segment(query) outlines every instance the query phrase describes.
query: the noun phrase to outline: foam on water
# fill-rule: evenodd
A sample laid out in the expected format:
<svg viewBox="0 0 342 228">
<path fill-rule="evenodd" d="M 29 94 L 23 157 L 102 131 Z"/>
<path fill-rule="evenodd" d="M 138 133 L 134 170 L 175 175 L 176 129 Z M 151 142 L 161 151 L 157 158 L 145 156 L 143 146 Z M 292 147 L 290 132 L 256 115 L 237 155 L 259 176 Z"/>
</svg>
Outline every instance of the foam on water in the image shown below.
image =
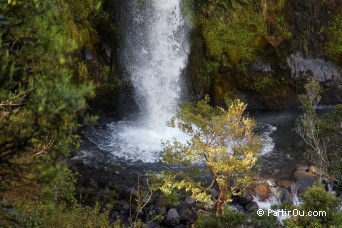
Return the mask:
<svg viewBox="0 0 342 228">
<path fill-rule="evenodd" d="M 258 155 L 266 155 L 270 153 L 274 150 L 275 144 L 272 137 L 271 136 L 272 133 L 276 131 L 277 128 L 274 126 L 270 124 L 259 123 L 257 128 L 257 132 L 263 140 L 264 142 L 262 150 L 260 154 Z"/>
<path fill-rule="evenodd" d="M 170 141 L 175 138 L 179 141 L 184 143 L 189 138 L 177 129 L 167 127 L 166 123 L 176 113 L 182 92 L 182 71 L 186 67 L 189 50 L 188 34 L 189 27 L 181 9 L 182 0 L 147 0 L 142 4 L 135 0 L 127 1 L 129 11 L 126 19 L 125 34 L 122 51 L 123 63 L 127 73 L 127 77 L 131 80 L 134 88 L 134 96 L 139 109 L 139 116 L 129 121 L 121 121 L 108 124 L 102 129 L 89 129 L 87 136 L 99 149 L 110 152 L 118 157 L 134 161 L 139 160 L 146 163 L 156 162 L 161 148 L 161 141 Z M 266 154 L 273 150 L 274 145 L 272 139 L 269 135 L 275 130 L 271 125 L 264 125 L 261 135 L 265 142 L 262 154 Z"/>
</svg>

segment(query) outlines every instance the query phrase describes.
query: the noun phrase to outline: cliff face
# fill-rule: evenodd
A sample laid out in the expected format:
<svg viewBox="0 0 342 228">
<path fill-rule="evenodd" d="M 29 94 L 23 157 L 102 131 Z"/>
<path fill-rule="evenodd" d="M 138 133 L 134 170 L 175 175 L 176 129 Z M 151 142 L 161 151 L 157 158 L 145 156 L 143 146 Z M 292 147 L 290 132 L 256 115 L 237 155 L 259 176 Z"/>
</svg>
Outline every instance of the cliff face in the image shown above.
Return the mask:
<svg viewBox="0 0 342 228">
<path fill-rule="evenodd" d="M 303 91 L 303 86 L 310 76 L 320 81 L 325 90 L 323 97 L 323 103 L 341 103 L 341 47 L 341 28 L 340 24 L 342 4 L 341 0 L 290 0 L 284 1 L 272 0 L 270 1 L 230 1 L 231 5 L 196 4 L 199 19 L 195 24 L 192 40 L 192 50 L 187 71 L 188 72 L 190 88 L 194 96 L 198 97 L 205 93 L 210 93 L 216 104 L 221 104 L 224 97 L 235 97 L 249 103 L 249 108 L 254 109 L 264 108 L 269 109 L 276 109 L 289 107 L 297 104 L 297 95 Z M 231 33 L 239 37 L 238 41 L 225 37 L 232 29 L 222 27 L 223 23 L 230 28 L 239 22 L 239 27 Z M 212 33 L 217 36 L 212 39 L 208 39 L 208 28 L 220 31 L 219 35 Z M 252 50 L 253 57 L 247 56 L 245 50 Z M 251 37 L 246 36 L 245 30 L 252 31 Z M 211 50 L 220 50 L 219 54 L 213 55 Z M 243 12 L 253 16 L 249 19 Z M 234 51 L 236 46 L 242 47 Z M 218 18 L 224 18 L 221 23 Z M 221 39 L 224 43 L 216 42 Z M 259 17 L 263 19 L 257 23 Z M 233 47 L 225 44 L 231 43 Z"/>
<path fill-rule="evenodd" d="M 222 104 L 225 97 L 238 98 L 248 103 L 250 109 L 279 109 L 293 106 L 297 104 L 297 95 L 303 92 L 303 86 L 310 76 L 320 81 L 324 88 L 323 103 L 341 103 L 342 29 L 342 4 L 341 0 L 267 0 L 241 1 L 235 0 L 227 1 L 219 0 L 214 3 L 207 1 L 184 0 L 185 12 L 193 19 L 193 27 L 191 37 L 191 50 L 186 71 L 188 92 L 195 99 L 201 98 L 205 93 L 210 94 L 214 104 Z M 118 111 L 123 114 L 135 109 L 131 84 L 120 66 L 121 52 L 120 43 L 125 31 L 123 20 L 128 9 L 125 2 L 121 0 L 106 0 L 102 8 L 103 16 L 98 20 L 90 20 L 98 38 L 92 45 L 85 45 L 78 53 L 85 63 L 85 67 L 81 65 L 80 69 L 86 71 L 97 86 L 97 96 L 92 104 L 103 109 L 107 112 Z"/>
</svg>

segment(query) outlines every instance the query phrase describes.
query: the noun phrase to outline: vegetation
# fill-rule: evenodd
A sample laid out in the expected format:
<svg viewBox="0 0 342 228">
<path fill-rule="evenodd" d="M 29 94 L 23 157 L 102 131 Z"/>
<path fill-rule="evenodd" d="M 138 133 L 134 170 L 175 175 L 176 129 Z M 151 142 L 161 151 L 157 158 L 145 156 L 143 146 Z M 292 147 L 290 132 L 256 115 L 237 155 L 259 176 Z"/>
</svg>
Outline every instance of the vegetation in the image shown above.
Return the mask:
<svg viewBox="0 0 342 228">
<path fill-rule="evenodd" d="M 77 174 L 72 172 L 68 161 L 71 148 L 80 146 L 81 140 L 76 133 L 83 124 L 95 119 L 87 114 L 87 100 L 95 96 L 98 101 L 116 90 L 120 84 L 118 67 L 113 52 L 120 28 L 113 15 L 105 12 L 105 3 L 115 5 L 117 1 L 93 0 L 9 0 L 0 2 L 0 227 L 121 227 L 120 219 L 113 224 L 106 206 L 95 202 L 95 196 L 85 206 L 75 199 Z M 254 133 L 255 122 L 244 114 L 247 105 L 238 100 L 226 102 L 227 110 L 211 106 L 207 95 L 203 101 L 182 104 L 177 114 L 169 123 L 170 127 L 177 128 L 190 137 L 186 143 L 175 141 L 163 143 L 162 161 L 176 166 L 178 171 L 166 170 L 158 177 L 162 184 L 158 186 L 140 185 L 130 196 L 126 223 L 133 227 L 144 227 L 146 223 L 163 220 L 165 210 L 153 214 L 145 214 L 158 189 L 167 196 L 161 204 L 178 205 L 180 196 L 185 192 L 213 210 L 213 214 L 205 210 L 194 223 L 194 227 L 233 227 L 242 226 L 273 227 L 281 225 L 275 217 L 259 217 L 254 213 L 246 214 L 231 210 L 227 205 L 235 195 L 242 194 L 253 180 L 253 168 L 262 145 L 260 138 Z M 287 25 L 290 19 L 286 17 L 287 3 L 283 0 L 185 0 L 183 10 L 193 20 L 195 30 L 199 32 L 198 46 L 205 49 L 198 52 L 200 64 L 194 63 L 204 83 L 199 85 L 210 89 L 215 102 L 227 96 L 232 97 L 236 88 L 269 97 L 282 92 L 287 99 L 288 93 L 284 85 L 294 87 L 292 83 L 286 83 L 285 60 L 289 53 L 298 49 L 291 33 L 296 25 Z M 305 113 L 297 120 L 296 130 L 307 146 L 307 158 L 323 171 L 323 180 L 336 185 L 337 195 L 342 191 L 342 105 L 336 105 L 332 111 L 323 115 L 317 114 L 315 107 L 319 104 L 321 89 L 318 82 L 311 81 L 305 86 L 306 94 L 299 97 Z M 314 227 L 339 226 L 342 222 L 339 198 L 327 193 L 322 186 L 313 186 L 302 197 L 303 202 L 298 209 L 306 211 L 323 210 L 327 212 L 327 217 L 292 217 L 284 221 L 288 227 Z M 303 44 L 322 43 L 326 55 L 340 65 L 342 49 L 341 14 L 338 10 L 327 20 L 328 28 L 318 26 L 323 41 L 309 41 L 311 25 L 300 37 L 305 37 Z M 264 72 L 251 73 L 249 68 L 254 61 L 267 62 L 272 70 Z M 111 189 L 108 202 L 113 203 L 115 191 Z M 146 6 L 146 0 L 137 0 L 142 7 Z M 325 6 L 330 6 L 329 1 L 323 1 Z"/>
<path fill-rule="evenodd" d="M 342 55 L 342 30 L 341 26 L 342 22 L 342 13 L 339 13 L 335 18 L 331 24 L 328 29 L 328 41 L 326 45 L 326 49 L 327 53 L 333 56 L 341 57 Z"/>
<path fill-rule="evenodd" d="M 260 140 L 253 132 L 255 124 L 252 119 L 243 116 L 246 106 L 245 104 L 237 100 L 231 103 L 227 102 L 228 109 L 227 111 L 219 107 L 212 108 L 209 104 L 209 97 L 207 96 L 204 100 L 198 101 L 195 105 L 191 103 L 186 103 L 182 105 L 180 110 L 175 117 L 169 122 L 169 126 L 176 127 L 189 136 L 189 139 L 185 145 L 177 141 L 169 142 L 165 142 L 162 157 L 163 162 L 180 165 L 192 166 L 199 163 L 203 163 L 211 177 L 212 181 L 208 187 L 204 187 L 202 183 L 195 180 L 193 175 L 185 172 L 172 173 L 168 173 L 169 178 L 165 178 L 165 185 L 171 189 L 184 189 L 192 194 L 193 197 L 202 202 L 209 202 L 210 196 L 213 188 L 217 190 L 217 196 L 212 196 L 214 205 L 214 215 L 217 216 L 223 212 L 225 204 L 231 200 L 232 195 L 241 193 L 248 185 L 252 179 L 252 173 L 251 169 L 255 164 L 261 148 L 261 144 Z"/>
<path fill-rule="evenodd" d="M 315 109 L 320 100 L 320 84 L 316 81 L 312 80 L 305 86 L 306 90 L 306 94 L 301 96 L 299 98 L 304 109 L 304 113 L 297 121 L 296 131 L 302 138 L 308 147 L 307 154 L 307 158 L 318 167 L 323 173 L 324 177 L 330 179 L 330 181 L 337 179 L 341 182 L 341 167 L 342 161 L 340 157 L 341 153 L 342 153 L 341 148 L 342 116 L 341 118 L 342 105 L 336 105 L 333 111 L 322 116 L 318 116 Z"/>
<path fill-rule="evenodd" d="M 10 1 L 6 4 L 0 6 L 5 20 L 0 29 L 0 60 L 1 64 L 0 79 L 0 156 L 1 201 L 9 201 L 5 205 L 1 204 L 0 219 L 0 226 L 11 224 L 11 221 L 26 226 L 48 226 L 53 225 L 67 226 L 68 219 L 75 220 L 81 217 L 89 222 L 92 212 L 94 217 L 98 215 L 98 209 L 79 208 L 74 197 L 75 189 L 75 176 L 70 170 L 65 160 L 68 156 L 70 147 L 79 145 L 79 138 L 75 133 L 82 119 L 86 120 L 84 112 L 87 106 L 85 100 L 93 95 L 93 86 L 89 82 L 74 83 L 75 72 L 73 66 L 76 60 L 73 53 L 85 40 L 76 40 L 70 29 L 70 25 L 63 13 L 67 3 L 63 1 L 30 1 Z M 100 221 L 104 222 L 105 215 L 100 217 Z"/>
<path fill-rule="evenodd" d="M 316 212 L 324 211 L 327 214 L 322 214 L 322 216 L 293 216 L 285 221 L 286 227 L 329 227 L 340 226 L 342 222 L 342 214 L 339 209 L 340 203 L 340 199 L 329 193 L 325 190 L 323 186 L 313 186 L 301 197 L 303 202 L 298 209 L 301 213 Z"/>
</svg>

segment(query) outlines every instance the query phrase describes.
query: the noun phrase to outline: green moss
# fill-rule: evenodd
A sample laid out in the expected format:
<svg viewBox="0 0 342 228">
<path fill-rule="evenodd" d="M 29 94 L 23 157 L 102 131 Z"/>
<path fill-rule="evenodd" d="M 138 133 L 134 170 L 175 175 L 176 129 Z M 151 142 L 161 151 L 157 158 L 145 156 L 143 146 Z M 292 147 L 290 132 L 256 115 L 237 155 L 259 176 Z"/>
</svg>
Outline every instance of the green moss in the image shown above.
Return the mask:
<svg viewBox="0 0 342 228">
<path fill-rule="evenodd" d="M 253 4 L 242 5 L 233 1 L 233 5 L 232 8 L 226 9 L 221 8 L 216 0 L 215 3 L 203 6 L 209 11 L 206 16 L 202 15 L 199 20 L 202 28 L 202 32 L 208 56 L 217 60 L 221 59 L 222 54 L 226 53 L 230 59 L 230 63 L 234 65 L 238 64 L 241 60 L 252 61 L 255 57 L 257 49 L 254 44 L 259 37 L 265 34 L 266 30 L 261 11 L 255 9 Z"/>
<path fill-rule="evenodd" d="M 273 0 L 271 1 L 267 0 L 263 0 L 262 3 L 263 11 L 263 15 L 267 28 L 267 33 L 266 38 L 269 43 L 273 45 L 272 46 L 276 47 L 280 44 L 285 40 L 289 39 L 292 35 L 290 31 L 289 30 L 287 23 L 284 17 L 285 13 L 285 1 L 283 0 Z"/>
<path fill-rule="evenodd" d="M 325 48 L 328 55 L 337 56 L 341 56 L 342 54 L 342 13 L 341 13 L 337 15 L 329 27 L 328 30 L 327 35 L 328 33 L 328 40 Z"/>
</svg>

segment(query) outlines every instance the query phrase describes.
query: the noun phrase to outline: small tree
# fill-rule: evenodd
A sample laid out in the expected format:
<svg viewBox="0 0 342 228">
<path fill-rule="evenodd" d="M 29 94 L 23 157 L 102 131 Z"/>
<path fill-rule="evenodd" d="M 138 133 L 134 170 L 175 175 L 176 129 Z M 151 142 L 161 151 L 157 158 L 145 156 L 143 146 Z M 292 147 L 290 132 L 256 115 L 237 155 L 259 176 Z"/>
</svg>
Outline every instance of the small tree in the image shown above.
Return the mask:
<svg viewBox="0 0 342 228">
<path fill-rule="evenodd" d="M 316 114 L 315 109 L 320 100 L 320 86 L 318 82 L 314 80 L 310 80 L 310 82 L 305 85 L 306 94 L 299 96 L 299 99 L 304 109 L 304 114 L 299 117 L 296 124 L 296 131 L 299 135 L 309 147 L 309 149 L 306 154 L 307 159 L 313 163 L 325 173 L 327 173 L 329 165 L 329 161 L 327 152 L 327 148 L 329 139 L 321 136 L 320 134 L 322 121 Z"/>
<path fill-rule="evenodd" d="M 217 191 L 217 196 L 214 200 L 214 212 L 215 216 L 223 212 L 224 204 L 231 200 L 231 196 L 243 191 L 245 187 L 249 185 L 252 175 L 251 169 L 255 164 L 257 160 L 257 156 L 262 146 L 259 137 L 252 133 L 256 123 L 251 119 L 243 116 L 247 105 L 237 100 L 231 103 L 226 102 L 228 110 L 218 107 L 211 107 L 209 104 L 209 98 L 207 95 L 204 100 L 200 100 L 196 104 L 188 103 L 183 104 L 177 114 L 168 124 L 171 127 L 176 127 L 189 136 L 187 143 L 183 144 L 175 140 L 172 142 L 167 142 L 162 145 L 164 149 L 161 155 L 163 161 L 167 163 L 192 167 L 197 164 L 203 164 L 207 169 L 211 177 L 211 182 L 208 187 L 204 187 L 204 184 L 195 180 L 194 176 L 188 172 L 168 173 L 164 180 L 165 184 L 161 190 L 165 192 L 175 189 L 184 189 L 192 194 L 195 199 L 204 202 L 209 202 L 211 193 L 213 186 Z"/>
</svg>

